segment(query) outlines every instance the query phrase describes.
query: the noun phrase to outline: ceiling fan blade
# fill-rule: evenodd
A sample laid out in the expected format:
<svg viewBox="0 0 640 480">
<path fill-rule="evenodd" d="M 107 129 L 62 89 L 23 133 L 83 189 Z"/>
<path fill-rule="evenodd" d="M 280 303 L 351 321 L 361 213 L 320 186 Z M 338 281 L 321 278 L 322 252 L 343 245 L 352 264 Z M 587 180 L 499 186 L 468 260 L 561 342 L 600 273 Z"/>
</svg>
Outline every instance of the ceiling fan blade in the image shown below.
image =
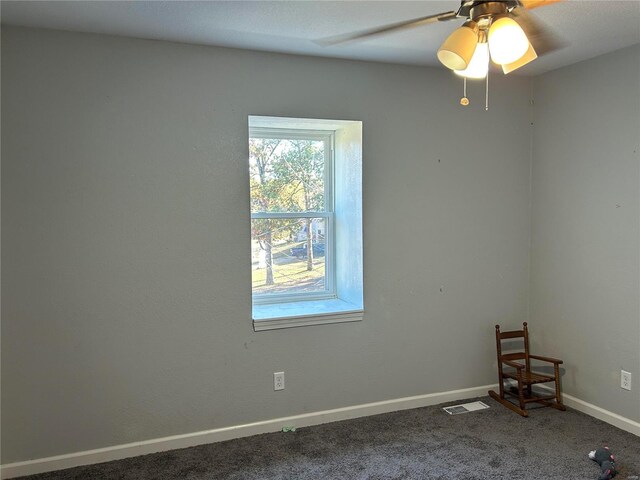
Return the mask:
<svg viewBox="0 0 640 480">
<path fill-rule="evenodd" d="M 455 19 L 457 15 L 457 11 L 450 11 L 437 14 L 391 24 L 385 26 L 353 33 L 329 37 L 317 40 L 314 42 L 322 46 L 330 46 L 368 38 L 374 36 L 390 32 L 409 29 L 435 22 L 451 20 Z"/>
<path fill-rule="evenodd" d="M 533 9 L 540 7 L 550 5 L 559 2 L 563 0 L 519 0 L 523 7 L 530 10 Z"/>
<path fill-rule="evenodd" d="M 522 7 L 516 7 L 511 13 L 515 21 L 521 26 L 530 42 L 539 56 L 565 47 L 569 44 L 556 34 L 545 24 Z"/>
</svg>

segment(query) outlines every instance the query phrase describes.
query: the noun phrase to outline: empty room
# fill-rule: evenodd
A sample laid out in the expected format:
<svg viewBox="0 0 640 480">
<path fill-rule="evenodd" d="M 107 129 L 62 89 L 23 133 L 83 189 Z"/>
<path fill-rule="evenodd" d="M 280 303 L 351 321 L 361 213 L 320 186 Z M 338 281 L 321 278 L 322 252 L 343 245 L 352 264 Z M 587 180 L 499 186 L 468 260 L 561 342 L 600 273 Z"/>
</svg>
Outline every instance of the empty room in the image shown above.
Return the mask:
<svg viewBox="0 0 640 480">
<path fill-rule="evenodd" d="M 258 480 L 373 479 L 638 480 L 640 476 L 640 0 L 251 1 L 1 1 L 1 347 L 0 478 L 32 480 L 119 479 Z"/>
</svg>

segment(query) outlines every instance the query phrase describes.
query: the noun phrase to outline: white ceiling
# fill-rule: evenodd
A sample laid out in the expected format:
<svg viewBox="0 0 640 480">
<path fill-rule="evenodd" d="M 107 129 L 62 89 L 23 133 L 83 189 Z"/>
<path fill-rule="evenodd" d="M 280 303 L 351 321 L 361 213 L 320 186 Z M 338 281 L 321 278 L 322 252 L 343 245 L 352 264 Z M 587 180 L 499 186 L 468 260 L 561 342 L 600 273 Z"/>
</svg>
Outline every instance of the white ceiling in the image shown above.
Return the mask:
<svg viewBox="0 0 640 480">
<path fill-rule="evenodd" d="M 317 39 L 370 28 L 427 15 L 457 9 L 460 0 L 440 1 L 335 1 L 318 0 L 284 1 L 194 1 L 1 1 L 2 24 L 6 24 L 108 34 L 200 44 L 309 55 L 419 65 L 439 65 L 436 56 L 437 48 L 451 31 L 462 22 L 455 21 L 433 24 L 406 31 L 384 35 L 370 40 L 338 46 L 323 47 L 315 43 Z M 519 71 L 524 74 L 535 75 L 640 42 L 640 0 L 602 0 L 594 1 L 572 0 L 536 9 L 534 13 L 568 43 L 566 47 L 540 58 Z"/>
</svg>

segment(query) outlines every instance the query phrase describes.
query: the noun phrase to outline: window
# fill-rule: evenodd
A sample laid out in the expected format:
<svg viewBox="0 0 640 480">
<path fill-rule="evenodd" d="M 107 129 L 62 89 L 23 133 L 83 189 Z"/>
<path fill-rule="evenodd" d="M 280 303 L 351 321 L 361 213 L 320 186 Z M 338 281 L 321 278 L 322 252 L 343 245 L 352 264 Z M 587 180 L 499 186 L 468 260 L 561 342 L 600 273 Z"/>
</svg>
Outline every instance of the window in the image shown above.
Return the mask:
<svg viewBox="0 0 640 480">
<path fill-rule="evenodd" d="M 362 316 L 361 163 L 361 123 L 251 116 L 249 120 L 249 156 L 251 207 L 251 256 L 254 329 L 259 330 L 313 324 L 360 320 Z"/>
<path fill-rule="evenodd" d="M 252 230 L 252 284 L 255 303 L 267 303 L 335 297 L 333 258 L 333 201 L 332 194 L 333 132 L 252 128 L 249 141 Z"/>
</svg>

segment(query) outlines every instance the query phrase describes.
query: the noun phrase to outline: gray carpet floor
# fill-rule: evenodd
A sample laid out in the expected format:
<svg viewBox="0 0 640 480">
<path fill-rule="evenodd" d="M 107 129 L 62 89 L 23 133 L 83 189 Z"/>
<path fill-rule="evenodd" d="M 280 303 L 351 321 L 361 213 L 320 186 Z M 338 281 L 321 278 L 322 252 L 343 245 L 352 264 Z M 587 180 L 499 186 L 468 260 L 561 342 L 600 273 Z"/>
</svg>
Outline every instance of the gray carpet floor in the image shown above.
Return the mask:
<svg viewBox="0 0 640 480">
<path fill-rule="evenodd" d="M 598 479 L 599 471 L 597 464 L 587 458 L 588 451 L 607 444 L 617 457 L 618 479 L 637 479 L 640 474 L 640 438 L 574 410 L 563 412 L 548 408 L 533 408 L 529 418 L 523 418 L 487 397 L 479 399 L 489 405 L 490 409 L 458 415 L 449 415 L 441 410 L 442 405 L 397 412 L 299 429 L 294 432 L 268 434 L 38 475 L 22 478 L 32 480 L 110 479 L 264 480 L 369 479 L 436 479 L 581 480 Z"/>
</svg>

